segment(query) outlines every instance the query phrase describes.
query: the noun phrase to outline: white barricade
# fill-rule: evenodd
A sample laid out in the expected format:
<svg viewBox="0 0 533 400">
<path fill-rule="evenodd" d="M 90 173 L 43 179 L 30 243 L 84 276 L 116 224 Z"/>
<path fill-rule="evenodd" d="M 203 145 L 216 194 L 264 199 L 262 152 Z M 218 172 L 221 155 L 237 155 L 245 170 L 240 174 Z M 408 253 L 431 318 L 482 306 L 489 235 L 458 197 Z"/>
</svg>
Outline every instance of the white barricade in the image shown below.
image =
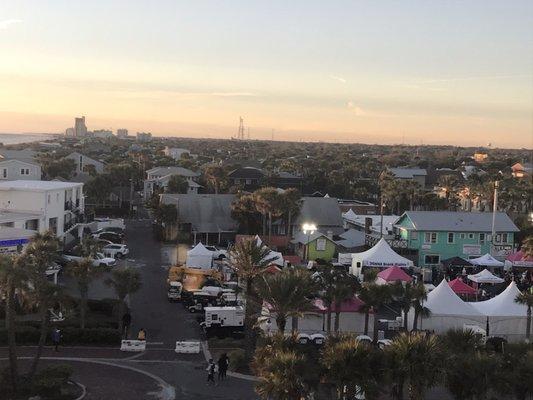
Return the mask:
<svg viewBox="0 0 533 400">
<path fill-rule="evenodd" d="M 121 351 L 136 352 L 140 352 L 145 351 L 146 347 L 146 341 L 136 340 L 122 340 L 120 349 Z"/>
<path fill-rule="evenodd" d="M 194 341 L 177 341 L 176 343 L 175 352 L 178 353 L 192 354 L 196 354 L 200 352 L 200 342 Z"/>
</svg>

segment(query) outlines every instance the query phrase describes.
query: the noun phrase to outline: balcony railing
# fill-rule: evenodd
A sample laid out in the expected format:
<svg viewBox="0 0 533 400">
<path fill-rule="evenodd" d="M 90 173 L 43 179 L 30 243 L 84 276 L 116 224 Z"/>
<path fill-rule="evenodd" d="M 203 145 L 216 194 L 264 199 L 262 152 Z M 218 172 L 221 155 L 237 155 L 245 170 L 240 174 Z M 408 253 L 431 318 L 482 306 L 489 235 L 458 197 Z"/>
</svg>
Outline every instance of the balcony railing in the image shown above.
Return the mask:
<svg viewBox="0 0 533 400">
<path fill-rule="evenodd" d="M 406 240 L 398 238 L 385 238 L 386 242 L 393 248 L 399 248 L 403 249 L 408 248 L 408 243 Z M 369 247 L 373 247 L 380 239 L 380 237 L 378 237 L 366 234 L 365 237 L 365 244 Z"/>
</svg>

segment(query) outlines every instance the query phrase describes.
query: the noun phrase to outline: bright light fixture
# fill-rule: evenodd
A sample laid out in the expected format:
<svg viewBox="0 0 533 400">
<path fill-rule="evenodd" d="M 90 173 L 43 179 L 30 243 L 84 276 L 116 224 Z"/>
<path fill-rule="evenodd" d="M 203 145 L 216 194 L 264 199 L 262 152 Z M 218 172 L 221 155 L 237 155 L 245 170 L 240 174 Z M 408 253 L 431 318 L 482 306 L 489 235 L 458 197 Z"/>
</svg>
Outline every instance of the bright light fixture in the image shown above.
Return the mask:
<svg viewBox="0 0 533 400">
<path fill-rule="evenodd" d="M 308 234 L 313 234 L 317 229 L 316 225 L 315 224 L 305 223 L 302 226 L 303 233 L 305 234 L 310 233 Z"/>
</svg>

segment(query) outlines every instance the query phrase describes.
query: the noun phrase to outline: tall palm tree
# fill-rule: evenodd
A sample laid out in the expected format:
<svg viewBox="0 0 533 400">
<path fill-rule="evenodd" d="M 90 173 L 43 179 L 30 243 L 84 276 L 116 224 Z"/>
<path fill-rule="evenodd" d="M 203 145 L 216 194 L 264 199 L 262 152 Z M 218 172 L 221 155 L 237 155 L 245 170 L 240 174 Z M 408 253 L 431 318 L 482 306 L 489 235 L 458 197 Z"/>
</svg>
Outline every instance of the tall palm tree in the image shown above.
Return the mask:
<svg viewBox="0 0 533 400">
<path fill-rule="evenodd" d="M 531 334 L 532 306 L 533 308 L 533 289 L 529 287 L 529 290 L 518 295 L 515 300 L 516 303 L 524 305 L 527 307 L 527 311 L 526 332 L 526 340 L 529 342 Z"/>
<path fill-rule="evenodd" d="M 389 357 L 390 363 L 390 369 L 395 388 L 394 393 L 396 399 L 403 399 L 403 385 L 407 384 L 408 391 L 410 400 L 423 400 L 426 389 L 437 384 L 439 378 L 443 369 L 440 345 L 437 336 L 427 336 L 421 333 L 403 333 L 394 339 L 391 345 L 386 348 L 386 353 Z"/>
<path fill-rule="evenodd" d="M 123 328 L 122 323 L 122 316 L 124 315 L 125 303 L 126 297 L 136 292 L 141 288 L 142 284 L 140 273 L 136 270 L 128 267 L 113 270 L 111 278 L 108 278 L 105 282 L 107 285 L 113 288 L 119 301 L 118 325 L 121 333 Z"/>
<path fill-rule="evenodd" d="M 284 269 L 282 272 L 269 275 L 264 275 L 257 281 L 257 292 L 260 298 L 268 304 L 276 315 L 276 322 L 279 332 L 284 333 L 286 325 L 287 318 L 293 316 L 298 317 L 301 313 L 312 309 L 310 297 L 314 294 L 315 289 L 314 284 L 308 271 L 303 269 Z"/>
<path fill-rule="evenodd" d="M 334 331 L 338 333 L 340 326 L 340 320 L 341 306 L 343 302 L 352 298 L 355 294 L 359 286 L 357 278 L 343 269 L 337 268 L 330 264 L 319 267 L 315 279 L 321 289 L 320 296 L 324 302 L 327 308 L 327 331 L 331 333 L 331 314 L 334 310 L 335 315 L 334 326 Z"/>
<path fill-rule="evenodd" d="M 257 334 L 256 327 L 256 322 L 261 310 L 261 304 L 257 293 L 255 284 L 258 277 L 263 273 L 265 268 L 275 259 L 275 256 L 270 256 L 270 250 L 265 246 L 260 244 L 254 239 L 246 239 L 239 242 L 232 247 L 229 252 L 229 258 L 241 284 L 244 286 L 245 292 L 244 291 L 246 305 L 245 312 L 245 354 L 246 360 L 251 361 L 255 348 Z"/>
<path fill-rule="evenodd" d="M 20 255 L 17 261 L 22 268 L 26 269 L 32 289 L 30 293 L 34 303 L 37 305 L 40 324 L 40 335 L 36 352 L 28 373 L 28 378 L 31 380 L 36 372 L 45 342 L 48 331 L 49 315 L 49 308 L 53 307 L 57 302 L 61 292 L 60 287 L 48 281 L 45 272 L 52 262 L 58 258 L 59 242 L 57 238 L 50 230 L 44 233 L 38 233 L 33 236 L 23 253 Z"/>
<path fill-rule="evenodd" d="M 283 213 L 286 220 L 287 227 L 286 231 L 286 235 L 291 238 L 292 234 L 292 222 L 297 216 L 299 214 L 302 203 L 301 197 L 301 193 L 297 189 L 293 188 L 288 188 L 283 194 L 283 198 L 284 200 L 282 205 L 283 209 Z"/>
<path fill-rule="evenodd" d="M 14 258 L 8 255 L 0 254 L 0 297 L 5 298 L 5 317 L 7 333 L 8 349 L 10 371 L 11 387 L 13 392 L 16 393 L 18 388 L 18 368 L 15 330 L 16 332 L 15 309 L 14 305 L 15 299 L 15 293 L 18 288 L 22 287 L 27 278 L 24 270 L 16 266 Z"/>
<path fill-rule="evenodd" d="M 68 265 L 66 272 L 76 280 L 80 297 L 80 328 L 84 330 L 86 323 L 86 316 L 88 296 L 89 283 L 100 274 L 100 270 L 93 267 L 91 259 L 86 257 L 81 260 L 72 262 Z"/>
<path fill-rule="evenodd" d="M 366 304 L 372 307 L 374 313 L 373 336 L 373 342 L 377 344 L 378 338 L 378 312 L 386 305 L 391 303 L 392 299 L 392 288 L 388 285 L 378 285 L 374 283 L 366 284 Z"/>
<path fill-rule="evenodd" d="M 419 317 L 425 317 L 429 316 L 430 312 L 428 308 L 424 306 L 424 303 L 427 299 L 427 293 L 426 289 L 421 282 L 412 288 L 411 299 L 412 306 L 414 311 L 412 331 L 416 331 L 418 328 L 418 321 Z"/>
<path fill-rule="evenodd" d="M 210 165 L 205 169 L 204 174 L 207 184 L 213 189 L 215 194 L 219 193 L 221 186 L 226 177 L 226 173 L 222 167 L 217 165 Z"/>
</svg>

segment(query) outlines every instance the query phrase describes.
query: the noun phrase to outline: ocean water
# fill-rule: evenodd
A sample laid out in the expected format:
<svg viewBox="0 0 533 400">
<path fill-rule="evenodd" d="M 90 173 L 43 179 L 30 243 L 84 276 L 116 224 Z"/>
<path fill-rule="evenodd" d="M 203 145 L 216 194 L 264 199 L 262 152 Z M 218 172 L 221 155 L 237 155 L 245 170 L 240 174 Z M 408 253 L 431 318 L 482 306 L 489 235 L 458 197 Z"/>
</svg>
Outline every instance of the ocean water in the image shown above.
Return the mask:
<svg viewBox="0 0 533 400">
<path fill-rule="evenodd" d="M 42 141 L 54 138 L 54 135 L 46 134 L 14 134 L 0 133 L 0 143 L 4 143 L 2 144 L 7 145 L 34 142 Z"/>
</svg>

